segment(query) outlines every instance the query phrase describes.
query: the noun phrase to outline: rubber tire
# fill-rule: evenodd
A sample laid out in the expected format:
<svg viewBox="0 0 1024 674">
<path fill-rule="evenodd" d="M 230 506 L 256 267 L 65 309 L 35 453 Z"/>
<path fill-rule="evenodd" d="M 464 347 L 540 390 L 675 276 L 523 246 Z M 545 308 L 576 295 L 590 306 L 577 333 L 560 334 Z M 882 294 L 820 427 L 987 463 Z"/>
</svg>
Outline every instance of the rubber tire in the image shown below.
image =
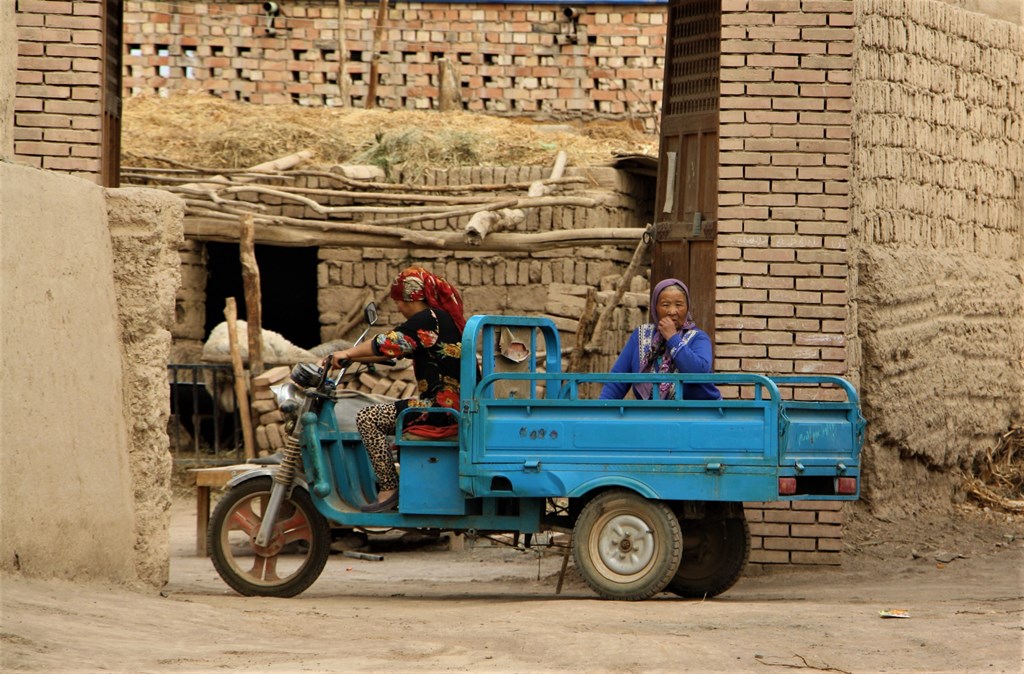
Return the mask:
<svg viewBox="0 0 1024 674">
<path fill-rule="evenodd" d="M 584 507 L 575 523 L 572 536 L 574 558 L 577 569 L 589 587 L 602 598 L 633 601 L 646 599 L 663 590 L 674 575 L 679 564 L 682 551 L 682 537 L 678 519 L 669 507 L 663 503 L 646 499 L 634 492 L 622 489 L 615 489 L 600 493 Z M 619 573 L 609 565 L 615 563 L 619 548 L 616 544 L 622 530 L 636 531 L 636 525 L 642 523 L 650 537 L 644 541 L 645 545 L 636 547 L 642 562 L 633 573 Z M 648 553 L 647 545 L 654 546 Z"/>
<path fill-rule="evenodd" d="M 261 477 L 246 481 L 228 491 L 219 501 L 213 513 L 208 534 L 208 551 L 219 576 L 233 589 L 244 596 L 293 597 L 307 589 L 321 574 L 329 556 L 332 536 L 328 520 L 316 510 L 307 491 L 300 488 L 293 489 L 291 496 L 282 503 L 282 512 L 292 511 L 293 515 L 305 519 L 309 528 L 308 538 L 299 539 L 308 544 L 304 559 L 298 569 L 276 582 L 261 581 L 246 573 L 244 568 L 239 566 L 229 548 L 227 523 L 239 506 L 256 499 L 261 499 L 264 505 L 269 497 L 272 485 L 271 477 Z M 256 552 L 251 545 L 247 550 L 255 562 Z"/>
<path fill-rule="evenodd" d="M 676 573 L 667 586 L 668 591 L 685 598 L 708 598 L 716 596 L 731 588 L 739 579 L 748 561 L 750 550 L 750 534 L 746 519 L 742 515 L 738 517 L 711 517 L 699 520 L 680 520 L 684 542 L 684 550 L 681 562 Z"/>
</svg>

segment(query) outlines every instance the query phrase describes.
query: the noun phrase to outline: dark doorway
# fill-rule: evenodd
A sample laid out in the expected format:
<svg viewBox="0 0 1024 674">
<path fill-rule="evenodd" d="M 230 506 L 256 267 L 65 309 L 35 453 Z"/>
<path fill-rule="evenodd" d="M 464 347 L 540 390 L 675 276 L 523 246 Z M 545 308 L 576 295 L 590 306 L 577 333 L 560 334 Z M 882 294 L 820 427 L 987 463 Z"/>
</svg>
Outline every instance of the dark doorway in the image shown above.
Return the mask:
<svg viewBox="0 0 1024 674">
<path fill-rule="evenodd" d="M 317 274 L 317 248 L 298 248 L 255 245 L 255 252 L 260 274 L 262 301 L 262 325 L 264 329 L 276 331 L 298 347 L 309 349 L 320 343 Z M 239 319 L 246 319 L 246 312 L 238 244 L 207 242 L 206 333 L 225 320 L 223 314 L 226 297 L 236 297 Z"/>
</svg>

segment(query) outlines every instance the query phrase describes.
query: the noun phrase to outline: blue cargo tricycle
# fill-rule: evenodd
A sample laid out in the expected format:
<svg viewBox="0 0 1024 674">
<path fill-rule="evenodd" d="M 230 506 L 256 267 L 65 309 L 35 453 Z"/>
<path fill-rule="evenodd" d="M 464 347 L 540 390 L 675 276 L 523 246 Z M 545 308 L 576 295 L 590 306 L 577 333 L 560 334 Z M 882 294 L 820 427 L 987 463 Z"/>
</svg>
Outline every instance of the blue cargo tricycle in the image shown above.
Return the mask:
<svg viewBox="0 0 1024 674">
<path fill-rule="evenodd" d="M 410 529 L 478 534 L 511 533 L 530 536 L 545 531 L 570 532 L 575 566 L 587 585 L 603 598 L 641 600 L 665 590 L 682 597 L 711 597 L 726 591 L 739 577 L 749 557 L 750 537 L 742 503 L 793 500 L 854 500 L 860 493 L 860 452 L 865 424 L 853 386 L 834 376 L 767 377 L 753 374 L 590 374 L 562 372 L 559 333 L 550 319 L 509 316 L 474 316 L 464 328 L 458 437 L 437 440 L 400 433 L 396 439 L 400 472 L 398 511 L 364 514 L 358 507 L 376 499 L 375 477 L 359 434 L 340 427 L 334 410 L 344 372 L 333 378 L 317 364 L 297 364 L 279 404 L 292 420 L 281 463 L 236 476 L 215 509 L 208 534 L 208 548 L 218 573 L 231 588 L 244 595 L 288 597 L 301 593 L 317 579 L 329 558 L 333 527 Z M 667 380 L 735 386 L 736 400 L 683 400 L 681 384 L 668 399 L 606 401 L 583 397 L 584 392 L 608 381 L 659 383 Z M 509 330 L 523 338 L 529 355 L 511 372 L 504 367 L 498 341 Z M 833 386 L 843 393 L 830 402 L 784 399 L 779 387 Z M 367 307 L 371 325 L 376 312 Z"/>
</svg>

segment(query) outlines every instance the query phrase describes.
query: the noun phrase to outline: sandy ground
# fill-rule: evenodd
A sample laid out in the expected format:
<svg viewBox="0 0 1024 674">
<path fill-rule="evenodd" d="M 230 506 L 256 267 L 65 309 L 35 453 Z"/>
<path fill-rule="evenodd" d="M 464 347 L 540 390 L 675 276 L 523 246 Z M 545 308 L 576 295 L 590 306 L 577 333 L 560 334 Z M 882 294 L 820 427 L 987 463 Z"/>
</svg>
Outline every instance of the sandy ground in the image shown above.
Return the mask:
<svg viewBox="0 0 1024 674">
<path fill-rule="evenodd" d="M 952 548 L 907 554 L 912 542 L 895 538 L 891 526 L 872 531 L 859 524 L 860 539 L 843 568 L 764 573 L 753 569 L 730 591 L 711 601 L 684 601 L 665 594 L 639 604 L 598 600 L 570 570 L 561 594 L 554 594 L 561 559 L 478 542 L 459 552 L 433 547 L 382 551 L 384 561 L 366 561 L 333 554 L 323 575 L 307 592 L 293 599 L 242 598 L 223 585 L 208 559 L 195 557 L 194 504 L 179 498 L 173 507 L 171 581 L 161 591 L 2 576 L 1 668 L 3 672 L 344 672 L 378 671 L 765 672 L 797 669 L 836 672 L 1024 672 L 1024 528 L 1019 520 L 996 521 L 958 533 L 958 526 L 946 527 L 937 542 Z M 905 609 L 909 619 L 884 619 L 879 614 L 886 609 Z"/>
</svg>

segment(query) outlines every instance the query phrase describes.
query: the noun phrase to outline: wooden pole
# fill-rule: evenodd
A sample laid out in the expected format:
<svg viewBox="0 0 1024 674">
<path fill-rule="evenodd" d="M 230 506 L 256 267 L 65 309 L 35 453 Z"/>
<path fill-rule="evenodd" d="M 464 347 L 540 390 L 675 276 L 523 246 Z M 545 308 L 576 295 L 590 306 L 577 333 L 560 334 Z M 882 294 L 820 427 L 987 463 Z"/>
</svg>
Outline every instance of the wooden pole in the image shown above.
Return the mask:
<svg viewBox="0 0 1024 674">
<path fill-rule="evenodd" d="M 237 309 L 235 297 L 227 298 L 224 313 L 228 327 L 230 351 L 234 377 L 234 386 L 239 415 L 242 423 L 244 450 L 246 459 L 255 458 L 255 449 L 254 436 L 247 390 L 246 379 L 239 348 L 236 322 L 237 318 Z"/>
<path fill-rule="evenodd" d="M 388 9 L 388 0 L 380 0 L 373 37 L 373 42 L 371 52 L 371 57 L 368 89 L 365 104 L 365 109 L 372 109 L 375 107 L 377 92 L 378 69 L 379 55 L 383 38 L 383 30 L 386 20 Z"/>
<path fill-rule="evenodd" d="M 345 31 L 346 0 L 338 0 L 338 36 L 337 40 L 338 58 L 339 62 L 338 67 L 338 82 L 341 100 L 341 107 L 349 107 L 349 81 L 347 73 L 347 48 Z"/>
<path fill-rule="evenodd" d="M 574 347 L 570 358 L 568 372 L 581 372 L 585 354 L 585 347 L 591 337 L 596 312 L 597 294 L 594 288 L 590 287 L 587 291 L 584 309 L 579 320 Z"/>
<path fill-rule="evenodd" d="M 438 78 L 438 108 L 442 113 L 462 109 L 461 96 L 461 91 L 457 69 L 453 61 L 442 57 L 436 61 L 439 67 Z"/>
<path fill-rule="evenodd" d="M 649 248 L 654 231 L 653 226 L 648 224 L 642 236 L 626 269 L 623 273 L 616 287 L 614 295 L 599 316 L 594 326 L 592 336 L 586 347 L 587 352 L 595 350 L 611 313 L 618 305 L 628 285 L 639 269 L 640 263 Z"/>
<path fill-rule="evenodd" d="M 264 369 L 263 355 L 260 276 L 254 249 L 255 229 L 253 215 L 245 215 L 240 218 L 240 230 L 239 249 L 248 325 L 248 357 L 250 377 L 256 377 L 263 373 Z"/>
</svg>

